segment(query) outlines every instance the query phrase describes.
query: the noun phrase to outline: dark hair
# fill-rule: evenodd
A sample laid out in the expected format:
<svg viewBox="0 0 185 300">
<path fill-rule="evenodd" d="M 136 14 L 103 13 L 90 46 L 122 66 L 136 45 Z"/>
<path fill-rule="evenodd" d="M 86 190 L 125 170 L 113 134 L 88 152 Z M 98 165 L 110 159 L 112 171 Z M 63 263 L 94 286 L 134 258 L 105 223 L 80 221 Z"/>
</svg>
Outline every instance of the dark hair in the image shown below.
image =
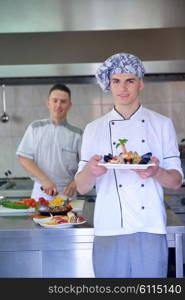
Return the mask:
<svg viewBox="0 0 185 300">
<path fill-rule="evenodd" d="M 68 93 L 70 98 L 71 98 L 71 91 L 70 90 L 66 85 L 62 84 L 55 84 L 54 87 L 53 85 L 49 91 L 49 95 L 50 95 L 52 91 L 57 90 L 63 91 Z"/>
</svg>

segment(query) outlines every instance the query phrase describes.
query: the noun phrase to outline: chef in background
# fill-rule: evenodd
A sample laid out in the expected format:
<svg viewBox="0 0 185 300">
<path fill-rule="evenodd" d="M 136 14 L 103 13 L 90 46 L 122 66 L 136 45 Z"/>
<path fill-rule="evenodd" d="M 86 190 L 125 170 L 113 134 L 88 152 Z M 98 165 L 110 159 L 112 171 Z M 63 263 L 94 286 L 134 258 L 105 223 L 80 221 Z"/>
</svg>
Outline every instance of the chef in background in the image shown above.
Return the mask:
<svg viewBox="0 0 185 300">
<path fill-rule="evenodd" d="M 94 217 L 94 227 L 95 235 L 93 247 L 93 264 L 95 277 L 117 277 L 121 278 L 146 277 L 167 277 L 168 259 L 168 250 L 166 234 L 166 214 L 164 199 L 163 187 L 177 189 L 181 187 L 183 175 L 176 135 L 172 121 L 167 117 L 141 106 L 139 95 L 144 87 L 143 79 L 145 72 L 144 66 L 139 58 L 131 54 L 125 53 L 119 53 L 112 56 L 100 65 L 96 73 L 97 80 L 104 91 L 111 91 L 113 99 L 114 107 L 110 112 L 86 126 L 83 136 L 81 158 L 76 176 L 77 190 L 82 194 L 88 193 L 95 184 L 97 193 Z M 115 168 L 111 169 L 98 165 L 104 155 L 110 153 L 114 156 L 118 156 L 121 151 L 117 144 L 120 139 L 127 141 L 126 145 L 127 151 L 135 151 L 140 155 L 152 152 L 151 160 L 155 165 L 145 169 L 125 170 Z"/>
<path fill-rule="evenodd" d="M 71 98 L 71 91 L 66 85 L 60 84 L 56 84 L 50 89 L 47 101 L 46 102 L 50 117 L 47 119 L 33 121 L 28 127 L 19 145 L 16 153 L 22 166 L 28 173 L 34 181 L 34 185 L 31 197 L 37 200 L 41 197 L 43 197 L 47 200 L 52 200 L 59 192 L 69 197 L 73 197 L 76 192 L 76 185 L 74 180 L 74 176 L 77 170 L 80 154 L 81 146 L 82 130 L 68 123 L 67 118 L 67 114 L 72 105 Z"/>
</svg>

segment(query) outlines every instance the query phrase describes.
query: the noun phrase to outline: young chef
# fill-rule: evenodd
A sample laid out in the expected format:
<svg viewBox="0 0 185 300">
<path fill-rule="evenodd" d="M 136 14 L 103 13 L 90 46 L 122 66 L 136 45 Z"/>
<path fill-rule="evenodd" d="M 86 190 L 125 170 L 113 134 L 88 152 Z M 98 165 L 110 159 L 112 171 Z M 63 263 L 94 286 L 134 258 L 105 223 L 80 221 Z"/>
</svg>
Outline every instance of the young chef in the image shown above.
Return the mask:
<svg viewBox="0 0 185 300">
<path fill-rule="evenodd" d="M 69 197 L 72 197 L 76 191 L 76 185 L 74 180 L 74 176 L 77 170 L 80 154 L 82 130 L 69 124 L 67 120 L 67 114 L 72 105 L 71 98 L 71 92 L 67 86 L 60 84 L 56 84 L 50 89 L 47 102 L 47 107 L 49 111 L 50 115 L 49 119 L 40 120 L 32 122 L 28 127 L 21 141 L 16 153 L 18 156 L 21 164 L 30 175 L 34 181 L 34 186 L 31 197 L 37 200 L 41 197 L 50 200 L 60 192 Z"/>
<path fill-rule="evenodd" d="M 115 107 L 109 113 L 87 125 L 84 132 L 82 144 L 81 158 L 78 171 L 75 177 L 78 191 L 83 194 L 89 191 L 95 184 L 97 193 L 94 216 L 94 226 L 95 234 L 93 252 L 93 264 L 96 277 L 167 277 L 168 251 L 166 235 L 166 214 L 162 187 L 177 189 L 181 186 L 183 173 L 182 171 L 175 131 L 171 120 L 167 117 L 143 107 L 139 100 L 139 94 L 144 88 L 143 78 L 145 71 L 142 63 L 139 58 L 131 54 L 123 53 L 118 53 L 107 59 L 98 69 L 96 75 L 97 80 L 104 91 L 111 91 Z M 143 170 L 136 169 L 132 170 L 110 169 L 98 165 L 104 155 L 111 153 L 114 157 L 122 151 L 116 145 L 120 139 L 127 139 L 127 151 L 136 151 L 140 156 L 151 151 L 152 155 L 151 161 L 156 165 Z"/>
</svg>

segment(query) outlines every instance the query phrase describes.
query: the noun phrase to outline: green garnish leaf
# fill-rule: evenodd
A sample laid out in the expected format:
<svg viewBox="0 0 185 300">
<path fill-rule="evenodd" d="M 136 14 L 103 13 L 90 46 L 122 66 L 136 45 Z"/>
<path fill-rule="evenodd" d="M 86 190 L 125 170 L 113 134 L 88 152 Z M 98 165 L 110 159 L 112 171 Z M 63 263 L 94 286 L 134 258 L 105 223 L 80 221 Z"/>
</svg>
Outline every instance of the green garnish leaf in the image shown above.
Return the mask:
<svg viewBox="0 0 185 300">
<path fill-rule="evenodd" d="M 124 144 L 129 140 L 126 139 L 119 139 L 120 144 Z"/>
</svg>

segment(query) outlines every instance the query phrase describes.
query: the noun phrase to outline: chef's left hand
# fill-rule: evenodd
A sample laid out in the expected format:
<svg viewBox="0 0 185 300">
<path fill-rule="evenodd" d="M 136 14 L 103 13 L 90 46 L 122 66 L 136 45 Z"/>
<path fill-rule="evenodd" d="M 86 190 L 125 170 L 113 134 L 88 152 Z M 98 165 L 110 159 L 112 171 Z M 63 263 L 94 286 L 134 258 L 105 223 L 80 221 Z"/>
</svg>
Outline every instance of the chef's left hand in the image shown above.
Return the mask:
<svg viewBox="0 0 185 300">
<path fill-rule="evenodd" d="M 75 181 L 73 181 L 65 187 L 62 193 L 68 197 L 73 197 L 77 190 L 76 188 L 76 184 Z"/>
<path fill-rule="evenodd" d="M 150 166 L 146 169 L 134 169 L 133 171 L 137 173 L 140 177 L 144 179 L 155 176 L 155 175 L 157 172 L 159 168 L 159 161 L 156 157 L 152 157 L 150 158 L 153 163 L 155 163 L 156 166 Z"/>
</svg>

